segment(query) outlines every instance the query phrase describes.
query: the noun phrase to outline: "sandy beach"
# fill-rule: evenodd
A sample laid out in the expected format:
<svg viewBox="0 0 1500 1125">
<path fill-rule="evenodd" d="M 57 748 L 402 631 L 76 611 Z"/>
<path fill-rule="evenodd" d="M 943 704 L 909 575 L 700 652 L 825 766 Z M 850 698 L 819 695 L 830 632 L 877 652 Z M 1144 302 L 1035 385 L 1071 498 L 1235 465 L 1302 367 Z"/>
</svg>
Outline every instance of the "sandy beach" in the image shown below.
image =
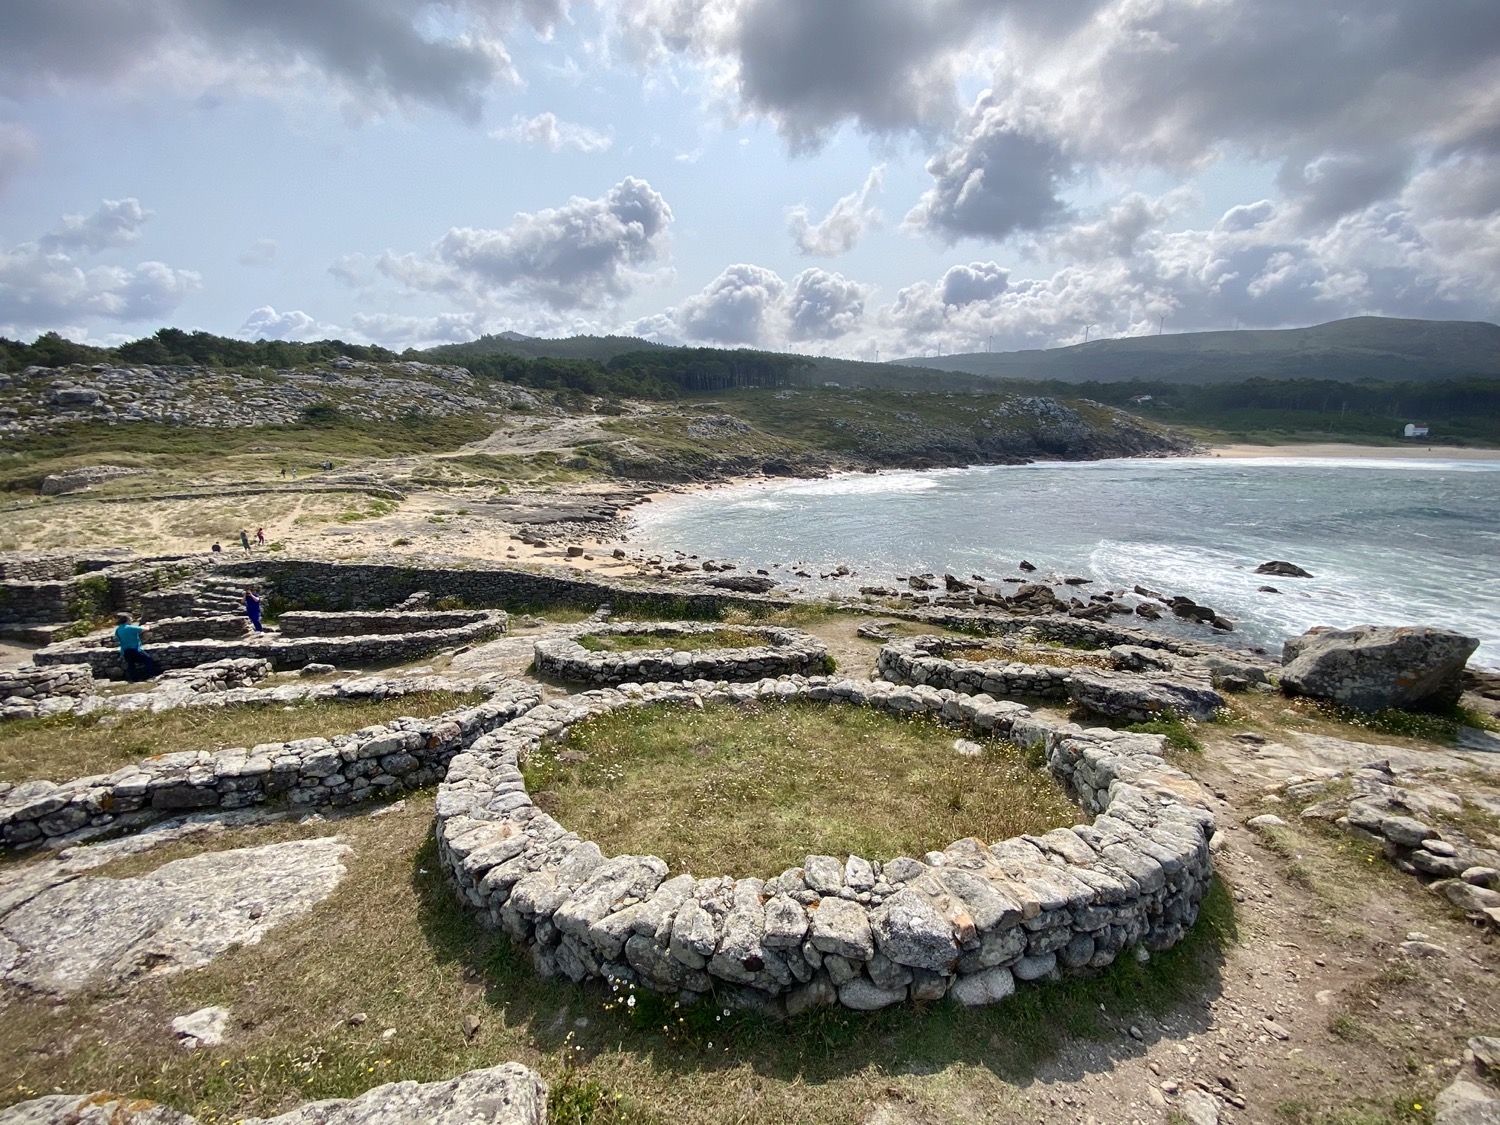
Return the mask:
<svg viewBox="0 0 1500 1125">
<path fill-rule="evenodd" d="M 1302 443 L 1270 446 L 1245 444 L 1212 445 L 1212 455 L 1228 458 L 1260 459 L 1265 458 L 1300 458 L 1378 460 L 1423 460 L 1500 461 L 1500 449 L 1484 449 L 1421 445 L 1369 446 L 1332 442 L 1328 443 Z"/>
</svg>

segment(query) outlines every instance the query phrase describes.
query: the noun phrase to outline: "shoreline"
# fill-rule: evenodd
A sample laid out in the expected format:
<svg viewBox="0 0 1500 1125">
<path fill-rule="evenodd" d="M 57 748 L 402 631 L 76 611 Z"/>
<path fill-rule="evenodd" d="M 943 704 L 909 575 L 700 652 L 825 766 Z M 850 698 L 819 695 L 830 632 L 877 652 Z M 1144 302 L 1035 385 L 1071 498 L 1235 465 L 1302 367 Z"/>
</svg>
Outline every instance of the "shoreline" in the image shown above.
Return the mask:
<svg viewBox="0 0 1500 1125">
<path fill-rule="evenodd" d="M 1368 460 L 1500 461 L 1500 449 L 1413 445 L 1377 446 L 1325 442 L 1321 443 L 1293 443 L 1280 445 L 1228 444 L 1209 446 L 1209 453 L 1196 456 L 1251 460 L 1270 459 Z"/>
</svg>

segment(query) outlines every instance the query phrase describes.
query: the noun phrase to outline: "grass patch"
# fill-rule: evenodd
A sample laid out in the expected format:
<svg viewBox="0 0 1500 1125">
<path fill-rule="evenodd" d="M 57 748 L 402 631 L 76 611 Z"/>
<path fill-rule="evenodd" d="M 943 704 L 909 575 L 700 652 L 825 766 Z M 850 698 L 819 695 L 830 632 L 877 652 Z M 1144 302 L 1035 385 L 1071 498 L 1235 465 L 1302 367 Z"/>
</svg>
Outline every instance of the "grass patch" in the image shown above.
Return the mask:
<svg viewBox="0 0 1500 1125">
<path fill-rule="evenodd" d="M 685 634 L 674 633 L 588 634 L 575 639 L 587 651 L 602 652 L 650 651 L 655 650 L 688 651 L 707 649 L 733 649 L 762 646 L 769 643 L 765 637 L 732 628 L 723 628 L 709 632 Z"/>
<path fill-rule="evenodd" d="M 898 1081 L 923 1121 L 955 1119 L 940 1109 L 955 1092 L 991 1105 L 1017 1103 L 1040 1063 L 1077 1035 L 1113 1039 L 1131 1022 L 1213 994 L 1224 950 L 1235 938 L 1234 902 L 1219 883 L 1211 887 L 1195 932 L 1182 944 L 1141 964 L 1126 956 L 1101 975 L 1024 988 L 993 1009 L 906 1005 L 872 1014 L 823 1009 L 781 1024 L 704 1002 L 679 1026 L 668 998 L 610 1007 L 606 993 L 536 978 L 528 958 L 499 933 L 482 929 L 458 904 L 438 867 L 431 831 L 432 798 L 417 794 L 388 816 L 339 821 L 338 832 L 352 847 L 348 875 L 332 895 L 296 924 L 273 929 L 260 944 L 231 950 L 200 971 L 142 980 L 121 1004 L 113 992 L 79 994 L 63 1003 L 20 997 L 6 1009 L 6 1036 L 0 1036 L 0 1107 L 52 1091 L 106 1089 L 165 1102 L 210 1124 L 282 1112 L 306 1100 L 350 1097 L 390 1080 L 436 1081 L 510 1058 L 538 1069 L 552 1086 L 551 1121 L 602 1124 L 620 1121 L 707 1125 L 763 1121 L 797 1125 L 857 1125 Z M 220 1003 L 233 1013 L 223 1046 L 187 1053 L 166 1030 L 172 1016 Z M 237 847 L 330 832 L 330 825 L 282 826 L 217 833 L 208 847 Z M 481 1025 L 466 1037 L 462 1018 L 472 1013 Z"/>
<path fill-rule="evenodd" d="M 994 841 L 1076 822 L 1080 813 L 1036 757 L 998 740 L 986 740 L 975 758 L 954 753 L 955 730 L 926 719 L 902 719 L 865 707 L 795 703 L 787 705 L 710 705 L 700 709 L 631 709 L 593 718 L 528 757 L 523 770 L 532 796 L 571 830 L 598 842 L 607 853 L 649 853 L 661 856 L 675 869 L 702 874 L 772 875 L 812 854 L 859 855 L 874 859 L 920 854 L 969 836 Z"/>
<path fill-rule="evenodd" d="M 15 782 L 42 777 L 58 780 L 111 771 L 147 757 L 184 750 L 214 750 L 313 737 L 329 737 L 404 716 L 429 717 L 479 700 L 479 695 L 424 691 L 381 701 L 326 701 L 282 707 L 244 706 L 208 709 L 178 709 L 157 713 L 138 712 L 9 721 L 0 726 L 0 780 Z"/>
<path fill-rule="evenodd" d="M 1154 734 L 1164 735 L 1173 749 L 1193 753 L 1202 753 L 1202 744 L 1195 734 L 1192 725 L 1173 714 L 1168 714 L 1145 722 L 1128 725 L 1120 729 L 1133 733 Z"/>
<path fill-rule="evenodd" d="M 1311 716 L 1381 734 L 1450 744 L 1456 741 L 1462 728 L 1466 726 L 1500 732 L 1500 722 L 1479 711 L 1457 705 L 1429 711 L 1423 711 L 1389 708 L 1374 712 L 1366 712 L 1327 701 L 1298 698 L 1291 701 L 1292 709 Z"/>
</svg>

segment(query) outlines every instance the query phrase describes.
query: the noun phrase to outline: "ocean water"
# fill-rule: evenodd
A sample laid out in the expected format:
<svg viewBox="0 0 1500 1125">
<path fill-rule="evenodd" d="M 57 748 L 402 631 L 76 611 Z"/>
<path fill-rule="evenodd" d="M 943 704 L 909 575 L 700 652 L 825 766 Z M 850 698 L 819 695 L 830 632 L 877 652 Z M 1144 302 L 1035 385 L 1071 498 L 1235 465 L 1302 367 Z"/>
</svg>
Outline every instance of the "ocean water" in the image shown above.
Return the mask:
<svg viewBox="0 0 1500 1125">
<path fill-rule="evenodd" d="M 635 544 L 653 551 L 678 550 L 751 568 L 763 567 L 807 594 L 854 593 L 860 585 L 894 585 L 895 576 L 924 572 L 983 575 L 992 582 L 1020 574 L 1015 565 L 1024 557 L 1039 568 L 1037 577 L 1075 575 L 1095 579 L 1083 593 L 1139 584 L 1168 595 L 1183 594 L 1238 622 L 1238 630 L 1223 641 L 1278 651 L 1281 641 L 1314 625 L 1419 624 L 1451 627 L 1482 639 L 1475 663 L 1500 668 L 1500 461 L 1191 458 L 1002 466 L 760 482 L 675 497 L 636 510 Z M 1271 559 L 1290 560 L 1315 575 L 1302 580 L 1255 575 L 1254 566 Z M 818 578 L 841 564 L 858 572 L 846 579 Z M 1171 622 L 1168 631 L 1208 637 L 1202 628 Z M 811 580 L 788 578 L 799 567 L 815 575 Z M 1280 594 L 1258 593 L 1261 585 L 1275 585 Z"/>
</svg>

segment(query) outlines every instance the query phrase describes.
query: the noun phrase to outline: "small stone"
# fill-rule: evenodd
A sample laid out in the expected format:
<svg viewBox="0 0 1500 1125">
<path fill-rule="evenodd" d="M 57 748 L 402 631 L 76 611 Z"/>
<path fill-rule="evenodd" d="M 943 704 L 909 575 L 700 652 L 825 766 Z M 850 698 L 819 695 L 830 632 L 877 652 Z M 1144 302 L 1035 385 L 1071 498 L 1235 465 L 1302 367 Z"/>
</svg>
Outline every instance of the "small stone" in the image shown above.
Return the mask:
<svg viewBox="0 0 1500 1125">
<path fill-rule="evenodd" d="M 184 1016 L 175 1017 L 171 1022 L 171 1029 L 178 1038 L 181 1046 L 188 1050 L 194 1050 L 201 1046 L 217 1046 L 222 1043 L 230 1014 L 228 1010 L 221 1007 L 206 1007 Z"/>
<path fill-rule="evenodd" d="M 1213 1097 L 1198 1089 L 1189 1089 L 1183 1094 L 1178 1106 L 1179 1111 L 1190 1125 L 1219 1125 L 1220 1119 L 1219 1104 Z"/>
<path fill-rule="evenodd" d="M 481 1024 L 481 1019 L 476 1015 L 471 1013 L 464 1016 L 462 1024 L 465 1038 L 472 1040 L 479 1031 Z"/>
<path fill-rule="evenodd" d="M 1417 940 L 1411 940 L 1400 943 L 1399 949 L 1409 957 L 1434 958 L 1446 955 L 1448 951 L 1445 947 L 1429 942 Z"/>
<path fill-rule="evenodd" d="M 1144 1041 L 1144 1035 L 1140 1028 L 1134 1025 L 1130 1025 L 1127 1030 L 1130 1037 L 1137 1041 Z"/>
<path fill-rule="evenodd" d="M 1381 822 L 1380 831 L 1385 837 L 1395 843 L 1407 847 L 1416 847 L 1437 834 L 1435 829 L 1413 818 L 1396 816 L 1386 818 Z"/>
<path fill-rule="evenodd" d="M 1474 866 L 1466 869 L 1461 873 L 1460 877 L 1464 883 L 1477 887 L 1494 890 L 1500 885 L 1500 871 L 1492 867 L 1480 866 Z"/>
<path fill-rule="evenodd" d="M 395 1038 L 398 1033 L 396 1027 L 385 1028 L 381 1033 L 382 1040 L 389 1041 Z"/>
<path fill-rule="evenodd" d="M 1280 1024 L 1274 1020 L 1265 1017 L 1261 1022 L 1266 1031 L 1278 1040 L 1285 1041 L 1290 1038 L 1290 1032 Z"/>
<path fill-rule="evenodd" d="M 983 748 L 980 744 L 971 740 L 961 738 L 954 741 L 953 746 L 954 751 L 961 756 L 970 757 L 977 757 L 982 754 Z"/>
<path fill-rule="evenodd" d="M 1288 828 L 1287 823 L 1281 818 L 1273 814 L 1263 814 L 1252 818 L 1246 822 L 1247 827 L 1257 830 L 1262 830 L 1274 828 Z"/>
<path fill-rule="evenodd" d="M 364 1024 L 368 1019 L 367 1013 L 359 1012 L 349 1016 L 346 1022 L 351 1026 L 359 1026 Z"/>
</svg>

